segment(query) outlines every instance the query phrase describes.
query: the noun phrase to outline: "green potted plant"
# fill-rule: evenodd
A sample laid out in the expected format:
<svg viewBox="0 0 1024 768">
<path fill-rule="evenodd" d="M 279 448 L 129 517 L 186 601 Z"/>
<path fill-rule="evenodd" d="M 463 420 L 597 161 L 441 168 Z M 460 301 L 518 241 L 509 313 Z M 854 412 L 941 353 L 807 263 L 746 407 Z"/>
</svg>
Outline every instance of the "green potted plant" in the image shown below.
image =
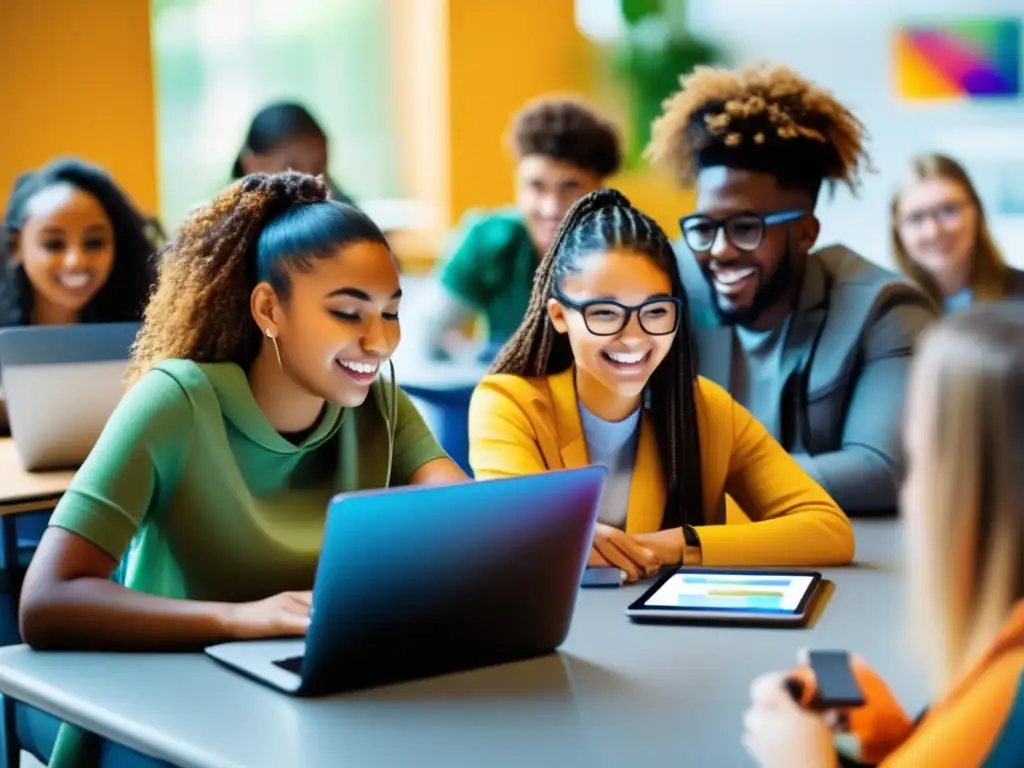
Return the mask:
<svg viewBox="0 0 1024 768">
<path fill-rule="evenodd" d="M 614 70 L 628 91 L 630 110 L 630 126 L 627 150 L 627 166 L 634 167 L 641 162 L 641 154 L 650 137 L 651 124 L 660 115 L 663 101 L 679 88 L 679 77 L 692 71 L 695 66 L 714 63 L 720 59 L 720 52 L 717 46 L 688 32 L 685 25 L 684 0 L 620 0 L 620 6 L 626 29 L 625 36 L 614 50 Z"/>
</svg>

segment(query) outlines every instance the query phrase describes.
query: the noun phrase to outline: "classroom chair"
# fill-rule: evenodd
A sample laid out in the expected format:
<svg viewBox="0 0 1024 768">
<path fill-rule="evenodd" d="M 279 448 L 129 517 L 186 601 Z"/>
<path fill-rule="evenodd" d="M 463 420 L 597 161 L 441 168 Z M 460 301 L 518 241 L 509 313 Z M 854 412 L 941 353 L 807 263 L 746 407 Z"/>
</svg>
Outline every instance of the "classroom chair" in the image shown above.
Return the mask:
<svg viewBox="0 0 1024 768">
<path fill-rule="evenodd" d="M 470 399 L 475 387 L 438 387 L 411 385 L 402 383 L 402 388 L 416 404 L 438 441 L 451 458 L 468 474 L 472 476 L 469 460 L 468 414 Z"/>
</svg>

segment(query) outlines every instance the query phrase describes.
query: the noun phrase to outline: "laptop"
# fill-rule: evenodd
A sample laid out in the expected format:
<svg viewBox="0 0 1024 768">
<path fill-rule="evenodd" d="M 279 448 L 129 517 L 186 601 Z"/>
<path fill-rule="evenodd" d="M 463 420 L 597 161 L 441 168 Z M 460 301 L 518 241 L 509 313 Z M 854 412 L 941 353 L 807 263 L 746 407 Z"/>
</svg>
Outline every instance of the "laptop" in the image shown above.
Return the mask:
<svg viewBox="0 0 1024 768">
<path fill-rule="evenodd" d="M 138 322 L 124 323 L 13 327 L 0 330 L 0 377 L 10 430 L 16 450 L 25 468 L 31 471 L 75 468 L 84 461 L 125 391 L 124 380 L 131 346 L 140 327 Z"/>
<path fill-rule="evenodd" d="M 607 470 L 598 466 L 519 477 L 441 486 L 413 486 L 340 495 L 331 500 L 315 580 L 311 621 L 306 638 L 232 642 L 211 646 L 205 653 L 223 664 L 287 693 L 309 696 L 348 691 L 537 657 L 554 652 L 567 635 L 592 539 Z"/>
</svg>

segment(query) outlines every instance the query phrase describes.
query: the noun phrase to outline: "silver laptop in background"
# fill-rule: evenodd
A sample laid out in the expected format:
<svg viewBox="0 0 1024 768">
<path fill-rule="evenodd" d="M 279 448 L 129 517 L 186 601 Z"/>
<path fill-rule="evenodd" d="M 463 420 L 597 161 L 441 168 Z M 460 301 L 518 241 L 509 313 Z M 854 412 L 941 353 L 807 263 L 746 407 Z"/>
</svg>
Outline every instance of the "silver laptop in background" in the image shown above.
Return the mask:
<svg viewBox="0 0 1024 768">
<path fill-rule="evenodd" d="M 85 460 L 122 396 L 130 349 L 140 326 L 138 322 L 124 323 L 13 327 L 0 330 L 0 383 L 5 401 L 11 436 L 25 468 L 31 471 L 75 468 Z"/>
</svg>

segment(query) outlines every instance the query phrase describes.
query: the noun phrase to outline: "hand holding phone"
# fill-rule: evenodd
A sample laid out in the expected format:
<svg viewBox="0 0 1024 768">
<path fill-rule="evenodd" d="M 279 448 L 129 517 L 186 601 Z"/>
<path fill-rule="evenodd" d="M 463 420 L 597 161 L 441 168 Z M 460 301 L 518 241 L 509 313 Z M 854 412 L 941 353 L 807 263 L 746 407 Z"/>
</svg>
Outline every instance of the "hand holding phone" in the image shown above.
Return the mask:
<svg viewBox="0 0 1024 768">
<path fill-rule="evenodd" d="M 844 651 L 810 651 L 808 655 L 808 663 L 814 674 L 817 689 L 814 697 L 810 702 L 804 703 L 805 689 L 803 682 L 795 678 L 789 678 L 786 682 L 787 689 L 796 701 L 816 710 L 850 709 L 862 706 L 867 702 L 852 670 L 849 654 Z"/>
</svg>

